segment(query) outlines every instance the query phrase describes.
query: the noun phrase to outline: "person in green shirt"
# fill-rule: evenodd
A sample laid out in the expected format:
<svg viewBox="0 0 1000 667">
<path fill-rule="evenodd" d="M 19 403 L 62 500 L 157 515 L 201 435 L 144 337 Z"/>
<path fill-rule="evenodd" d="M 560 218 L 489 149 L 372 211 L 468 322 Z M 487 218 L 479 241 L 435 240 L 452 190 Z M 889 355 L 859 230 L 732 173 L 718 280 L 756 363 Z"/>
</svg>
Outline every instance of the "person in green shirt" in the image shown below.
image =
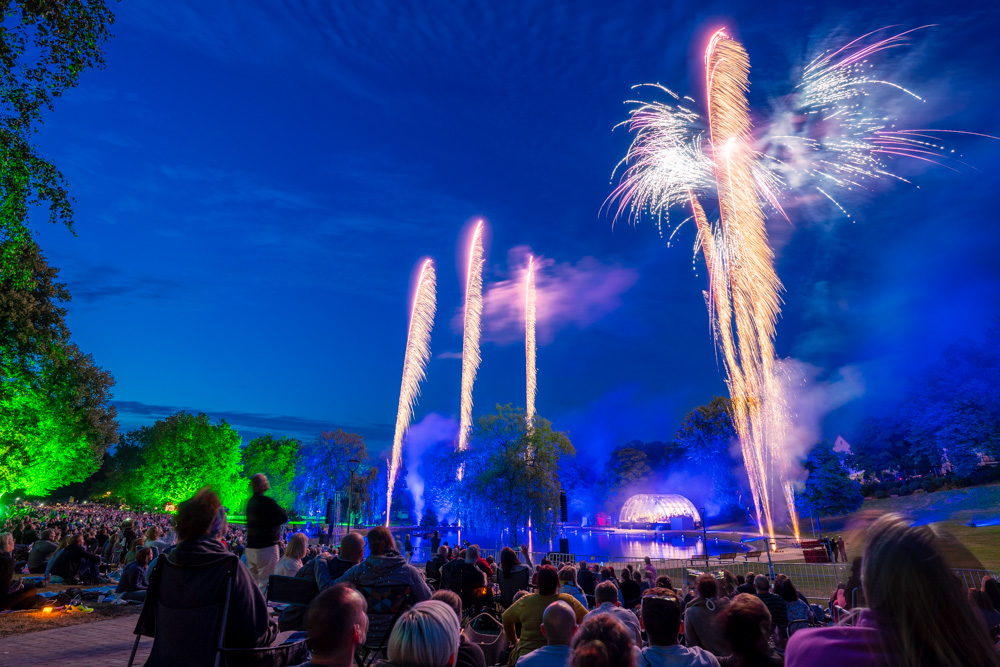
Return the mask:
<svg viewBox="0 0 1000 667">
<path fill-rule="evenodd" d="M 504 630 L 510 650 L 509 665 L 514 665 L 519 658 L 535 650 L 547 645 L 547 641 L 541 630 L 544 611 L 552 602 L 561 601 L 571 606 L 576 616 L 577 623 L 581 623 L 588 610 L 573 596 L 559 592 L 559 578 L 556 569 L 550 565 L 540 567 L 537 577 L 537 593 L 529 594 L 520 598 L 504 611 L 502 618 Z M 516 637 L 515 627 L 517 623 L 521 624 L 521 638 Z"/>
</svg>

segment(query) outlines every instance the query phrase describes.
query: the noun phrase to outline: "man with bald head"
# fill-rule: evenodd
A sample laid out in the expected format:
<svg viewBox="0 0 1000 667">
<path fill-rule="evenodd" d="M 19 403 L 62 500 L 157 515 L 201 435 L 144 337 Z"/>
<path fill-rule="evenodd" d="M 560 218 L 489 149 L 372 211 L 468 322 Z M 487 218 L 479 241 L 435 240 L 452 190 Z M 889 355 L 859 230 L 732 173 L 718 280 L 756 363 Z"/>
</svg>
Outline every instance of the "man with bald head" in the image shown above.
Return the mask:
<svg viewBox="0 0 1000 667">
<path fill-rule="evenodd" d="M 577 630 L 576 612 L 565 602 L 557 601 L 550 604 L 543 612 L 541 630 L 547 641 L 547 645 L 523 656 L 518 662 L 518 667 L 564 667 L 568 665 L 571 652 L 570 645 Z"/>
<path fill-rule="evenodd" d="M 310 603 L 306 618 L 306 629 L 308 633 L 308 646 L 311 652 L 311 660 L 299 667 L 349 667 L 353 666 L 356 649 L 365 642 L 368 628 L 367 605 L 362 595 L 355 589 L 345 584 L 341 584 L 323 591 Z"/>
<path fill-rule="evenodd" d="M 281 528 L 288 520 L 286 512 L 271 498 L 264 494 L 270 488 L 268 478 L 264 475 L 259 473 L 252 476 L 250 481 L 253 494 L 246 504 L 246 520 L 247 532 L 245 554 L 247 566 L 262 591 L 266 586 L 269 576 L 274 573 L 276 565 L 280 557 L 278 544 L 281 536 Z"/>
</svg>

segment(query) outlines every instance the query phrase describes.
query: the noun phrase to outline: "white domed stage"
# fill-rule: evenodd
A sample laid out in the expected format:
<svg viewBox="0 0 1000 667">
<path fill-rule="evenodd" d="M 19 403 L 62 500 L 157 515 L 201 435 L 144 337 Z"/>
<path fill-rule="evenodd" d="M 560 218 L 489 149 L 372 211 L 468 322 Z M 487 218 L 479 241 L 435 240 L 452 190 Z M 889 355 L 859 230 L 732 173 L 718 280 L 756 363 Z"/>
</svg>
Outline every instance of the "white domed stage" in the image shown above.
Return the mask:
<svg viewBox="0 0 1000 667">
<path fill-rule="evenodd" d="M 684 496 L 673 494 L 638 494 L 630 497 L 622 507 L 619 517 L 619 528 L 626 529 L 661 530 L 690 530 L 701 526 L 702 519 L 697 509 L 691 501 Z"/>
</svg>

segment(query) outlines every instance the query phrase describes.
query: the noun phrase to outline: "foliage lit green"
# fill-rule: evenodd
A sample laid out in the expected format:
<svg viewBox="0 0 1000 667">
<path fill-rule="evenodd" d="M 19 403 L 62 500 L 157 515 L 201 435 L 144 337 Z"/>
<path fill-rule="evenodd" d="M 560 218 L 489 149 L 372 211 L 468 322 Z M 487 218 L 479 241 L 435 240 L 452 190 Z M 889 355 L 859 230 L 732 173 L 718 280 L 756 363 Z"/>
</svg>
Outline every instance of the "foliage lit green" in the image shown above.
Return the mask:
<svg viewBox="0 0 1000 667">
<path fill-rule="evenodd" d="M 269 495 L 281 506 L 290 509 L 296 505 L 296 493 L 293 485 L 300 458 L 301 443 L 297 440 L 286 436 L 276 439 L 269 433 L 250 441 L 241 453 L 243 476 L 248 479 L 254 474 L 261 473 L 267 475 L 270 485 Z"/>
</svg>

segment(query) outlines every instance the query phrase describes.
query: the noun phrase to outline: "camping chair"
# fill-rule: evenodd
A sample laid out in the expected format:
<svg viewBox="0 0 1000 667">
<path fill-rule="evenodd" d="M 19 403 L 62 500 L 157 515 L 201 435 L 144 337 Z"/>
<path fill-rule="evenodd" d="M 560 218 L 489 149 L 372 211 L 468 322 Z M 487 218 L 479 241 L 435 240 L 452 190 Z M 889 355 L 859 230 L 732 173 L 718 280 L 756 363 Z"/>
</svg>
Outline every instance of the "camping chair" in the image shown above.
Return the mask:
<svg viewBox="0 0 1000 667">
<path fill-rule="evenodd" d="M 359 667 L 371 666 L 379 656 L 385 652 L 389 636 L 398 618 L 415 603 L 411 587 L 408 583 L 399 585 L 377 586 L 358 585 L 358 589 L 367 602 L 367 613 L 369 621 L 369 627 L 364 648 L 368 651 L 364 659 L 359 655 L 355 655 Z"/>
<path fill-rule="evenodd" d="M 224 642 L 230 603 L 240 562 L 234 555 L 224 555 L 217 559 L 196 565 L 178 565 L 165 557 L 159 558 L 152 574 L 146 600 L 135 629 L 136 638 L 128 664 L 132 666 L 141 636 L 153 636 L 153 644 L 146 666 L 172 665 L 207 666 L 265 666 L 276 667 L 299 664 L 308 658 L 305 639 L 291 643 L 261 648 L 224 648 Z"/>
<path fill-rule="evenodd" d="M 269 578 L 267 588 L 267 602 L 288 605 L 280 610 L 279 629 L 283 631 L 290 630 L 303 630 L 306 610 L 311 602 L 320 592 L 314 579 L 310 578 L 293 577 L 271 574 Z"/>
</svg>

